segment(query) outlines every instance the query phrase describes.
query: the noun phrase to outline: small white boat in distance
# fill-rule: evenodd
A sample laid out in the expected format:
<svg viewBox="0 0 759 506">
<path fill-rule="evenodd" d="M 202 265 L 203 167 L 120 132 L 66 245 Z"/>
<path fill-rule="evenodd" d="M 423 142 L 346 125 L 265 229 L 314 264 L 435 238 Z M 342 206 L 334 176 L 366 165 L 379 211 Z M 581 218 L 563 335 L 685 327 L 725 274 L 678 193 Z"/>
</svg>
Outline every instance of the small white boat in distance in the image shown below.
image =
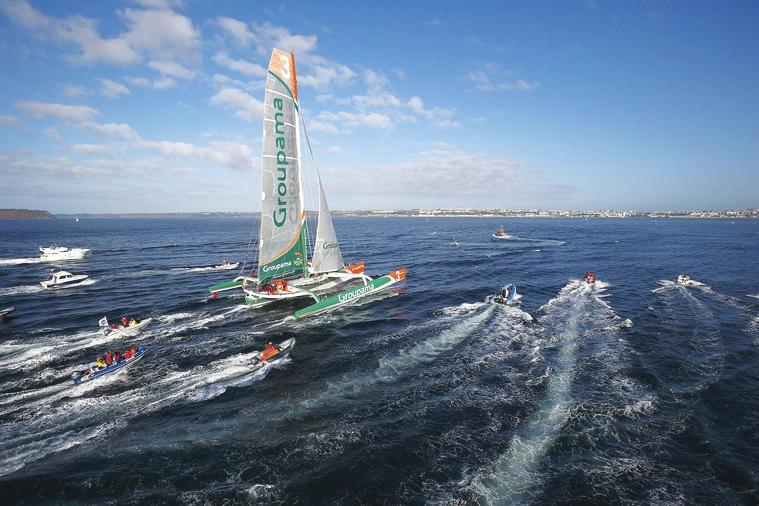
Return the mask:
<svg viewBox="0 0 759 506">
<path fill-rule="evenodd" d="M 506 233 L 503 226 L 500 226 L 498 230 L 493 234 L 492 235 L 493 238 L 498 239 L 508 239 L 512 237 L 512 236 Z"/>
<path fill-rule="evenodd" d="M 215 269 L 220 270 L 232 270 L 236 269 L 240 266 L 240 262 L 233 262 L 225 260 L 223 263 L 218 265 L 214 266 Z"/>
<path fill-rule="evenodd" d="M 58 271 L 60 272 L 53 273 L 51 278 L 40 283 L 43 288 L 54 288 L 74 286 L 88 279 L 90 276 L 83 274 L 74 275 L 66 271 Z"/>
<path fill-rule="evenodd" d="M 15 307 L 7 307 L 9 308 L 0 309 L 0 320 L 2 320 L 13 311 L 14 311 Z"/>
<path fill-rule="evenodd" d="M 71 248 L 54 246 L 52 247 L 39 247 L 40 253 L 41 251 L 40 261 L 56 261 L 82 259 L 90 250 L 85 248 Z"/>
<path fill-rule="evenodd" d="M 680 285 L 691 285 L 698 284 L 690 278 L 687 274 L 684 273 L 677 276 L 677 284 Z"/>
</svg>

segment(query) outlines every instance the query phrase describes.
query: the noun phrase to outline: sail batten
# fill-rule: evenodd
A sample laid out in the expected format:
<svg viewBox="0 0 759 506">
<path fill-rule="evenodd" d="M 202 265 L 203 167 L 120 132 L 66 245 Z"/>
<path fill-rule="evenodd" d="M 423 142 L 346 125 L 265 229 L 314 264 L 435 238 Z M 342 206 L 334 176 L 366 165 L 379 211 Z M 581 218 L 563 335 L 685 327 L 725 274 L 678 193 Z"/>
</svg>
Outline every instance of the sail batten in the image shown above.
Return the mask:
<svg viewBox="0 0 759 506">
<path fill-rule="evenodd" d="M 261 224 L 259 236 L 259 279 L 264 283 L 272 278 L 289 275 L 300 272 L 307 273 L 305 216 L 303 203 L 299 140 L 299 124 L 296 86 L 293 59 L 290 53 L 274 49 L 269 65 L 264 95 L 262 177 L 262 199 Z"/>
</svg>

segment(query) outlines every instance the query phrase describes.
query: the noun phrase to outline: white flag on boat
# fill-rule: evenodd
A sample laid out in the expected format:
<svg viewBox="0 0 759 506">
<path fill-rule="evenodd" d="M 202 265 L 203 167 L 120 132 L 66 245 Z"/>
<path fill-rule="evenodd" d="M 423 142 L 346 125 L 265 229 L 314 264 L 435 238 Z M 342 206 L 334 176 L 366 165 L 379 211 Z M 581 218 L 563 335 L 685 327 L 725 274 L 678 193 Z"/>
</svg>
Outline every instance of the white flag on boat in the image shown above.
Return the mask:
<svg viewBox="0 0 759 506">
<path fill-rule="evenodd" d="M 99 327 L 107 327 L 109 326 L 106 315 L 104 317 L 99 320 Z"/>
</svg>

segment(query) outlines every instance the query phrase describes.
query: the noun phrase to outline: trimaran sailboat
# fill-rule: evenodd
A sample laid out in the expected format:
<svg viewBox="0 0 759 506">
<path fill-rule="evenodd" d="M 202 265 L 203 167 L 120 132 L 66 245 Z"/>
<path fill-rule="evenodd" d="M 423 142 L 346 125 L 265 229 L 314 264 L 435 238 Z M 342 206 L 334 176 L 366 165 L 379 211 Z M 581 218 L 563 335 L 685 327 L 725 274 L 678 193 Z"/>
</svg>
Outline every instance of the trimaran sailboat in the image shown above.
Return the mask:
<svg viewBox="0 0 759 506">
<path fill-rule="evenodd" d="M 246 293 L 245 302 L 251 307 L 258 307 L 281 300 L 304 298 L 312 298 L 313 304 L 294 312 L 296 318 L 325 312 L 386 289 L 405 278 L 407 272 L 402 268 L 380 277 L 372 278 L 364 273 L 364 262 L 348 265 L 344 264 L 321 181 L 316 170 L 319 196 L 318 222 L 311 263 L 307 259 L 308 236 L 301 165 L 300 132 L 300 115 L 294 59 L 293 54 L 274 48 L 270 61 L 265 88 L 263 124 L 262 204 L 259 234 L 258 267 L 256 276 L 241 276 L 232 281 L 208 287 L 211 293 L 240 288 Z M 325 294 L 340 285 L 351 281 L 356 286 L 332 295 Z"/>
</svg>

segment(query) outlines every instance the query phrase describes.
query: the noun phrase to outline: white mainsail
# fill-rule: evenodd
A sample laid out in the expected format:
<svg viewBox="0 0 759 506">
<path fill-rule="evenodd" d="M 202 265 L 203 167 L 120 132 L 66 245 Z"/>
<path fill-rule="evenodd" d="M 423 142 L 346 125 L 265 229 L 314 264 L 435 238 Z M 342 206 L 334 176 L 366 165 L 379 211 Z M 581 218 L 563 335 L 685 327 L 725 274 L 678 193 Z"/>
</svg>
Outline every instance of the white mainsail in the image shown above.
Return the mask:
<svg viewBox="0 0 759 506">
<path fill-rule="evenodd" d="M 307 276 L 305 218 L 301 180 L 297 86 L 293 54 L 274 49 L 270 60 L 265 88 L 263 124 L 262 202 L 259 253 L 259 278 L 263 281 L 301 271 Z"/>
<path fill-rule="evenodd" d="M 320 178 L 318 184 L 320 201 L 319 205 L 317 230 L 314 247 L 312 261 L 312 272 L 319 273 L 333 272 L 343 268 L 344 264 L 324 192 Z"/>
</svg>

